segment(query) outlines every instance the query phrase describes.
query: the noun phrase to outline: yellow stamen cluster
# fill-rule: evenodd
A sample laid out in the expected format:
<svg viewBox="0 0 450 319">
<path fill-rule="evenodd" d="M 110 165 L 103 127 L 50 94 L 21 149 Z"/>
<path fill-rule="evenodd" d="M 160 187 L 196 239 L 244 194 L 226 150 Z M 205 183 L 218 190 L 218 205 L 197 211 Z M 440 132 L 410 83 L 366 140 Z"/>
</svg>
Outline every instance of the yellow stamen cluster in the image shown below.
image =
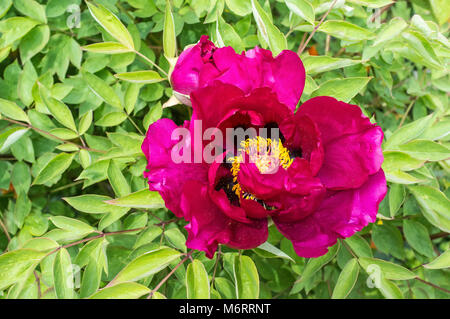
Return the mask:
<svg viewBox="0 0 450 319">
<path fill-rule="evenodd" d="M 268 173 L 279 167 L 286 169 L 291 165 L 293 161 L 290 157 L 288 149 L 283 146 L 280 140 L 273 140 L 269 138 L 265 138 L 258 136 L 241 142 L 239 152 L 240 154 L 232 159 L 232 165 L 231 172 L 233 176 L 233 182 L 235 183 L 232 189 L 239 197 L 242 191 L 241 185 L 237 182 L 240 165 L 243 161 L 242 150 L 250 157 L 250 162 L 254 163 L 262 174 Z M 243 199 L 256 199 L 254 196 L 248 193 L 243 193 Z"/>
</svg>

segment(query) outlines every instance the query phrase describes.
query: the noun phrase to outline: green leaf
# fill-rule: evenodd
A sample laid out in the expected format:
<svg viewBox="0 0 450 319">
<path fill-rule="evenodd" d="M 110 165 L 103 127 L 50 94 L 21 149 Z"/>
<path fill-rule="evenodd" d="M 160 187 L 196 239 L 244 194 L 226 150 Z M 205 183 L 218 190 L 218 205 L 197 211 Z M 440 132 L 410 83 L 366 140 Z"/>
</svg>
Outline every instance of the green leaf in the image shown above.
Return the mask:
<svg viewBox="0 0 450 319">
<path fill-rule="evenodd" d="M 0 135 L 0 152 L 2 152 L 7 149 L 21 138 L 29 129 L 21 127 L 13 127 Z"/>
<path fill-rule="evenodd" d="M 450 149 L 445 146 L 432 141 L 426 140 L 415 140 L 399 146 L 398 147 L 399 150 L 410 155 L 414 158 L 419 160 L 430 161 L 438 161 L 445 160 L 450 158 Z"/>
<path fill-rule="evenodd" d="M 28 272 L 33 270 L 40 261 L 47 253 L 31 249 L 19 249 L 12 251 L 0 255 L 0 291 L 4 290 L 13 284 L 27 277 Z"/>
<path fill-rule="evenodd" d="M 123 108 L 121 101 L 114 89 L 107 85 L 105 81 L 95 75 L 88 72 L 83 72 L 83 77 L 88 85 L 92 91 L 104 101 L 109 104 L 119 109 Z"/>
<path fill-rule="evenodd" d="M 400 17 L 396 17 L 392 19 L 391 19 L 388 24 L 384 26 L 378 34 L 372 46 L 376 46 L 387 42 L 395 38 L 407 27 L 407 23 L 401 18 Z"/>
<path fill-rule="evenodd" d="M 295 261 L 288 255 L 279 249 L 268 242 L 266 242 L 255 248 L 254 249 L 257 254 L 262 256 L 266 258 L 281 258 L 289 260 L 293 262 Z"/>
<path fill-rule="evenodd" d="M 100 265 L 95 258 L 92 257 L 84 271 L 80 289 L 80 297 L 83 298 L 90 296 L 96 292 L 99 287 L 101 279 L 102 269 Z"/>
<path fill-rule="evenodd" d="M 339 58 L 335 58 L 327 56 L 307 56 L 302 59 L 306 72 L 310 75 L 314 74 L 333 70 L 359 64 L 363 61 L 359 60 L 355 60 Z"/>
<path fill-rule="evenodd" d="M 105 236 L 101 238 L 93 239 L 81 248 L 75 260 L 75 264 L 76 264 L 82 268 L 83 267 L 87 265 L 92 258 L 97 259 L 101 255 L 100 253 L 101 251 L 107 243 Z"/>
<path fill-rule="evenodd" d="M 378 8 L 386 6 L 394 2 L 393 0 L 348 0 L 348 2 L 354 3 L 358 5 L 363 5 L 372 8 Z"/>
<path fill-rule="evenodd" d="M 304 269 L 302 274 L 301 281 L 305 281 L 313 275 L 333 259 L 336 255 L 338 251 L 340 246 L 339 242 L 333 246 L 329 248 L 327 253 L 324 255 L 317 258 L 310 258 Z"/>
<path fill-rule="evenodd" d="M 172 246 L 183 251 L 184 252 L 186 252 L 187 248 L 185 242 L 186 244 L 186 239 L 182 232 L 177 228 L 175 227 L 164 232 L 164 235 Z"/>
<path fill-rule="evenodd" d="M 12 0 L 5 0 L 0 3 L 0 18 L 2 18 L 8 11 L 12 5 Z"/>
<path fill-rule="evenodd" d="M 382 277 L 379 282 L 380 286 L 379 289 L 385 298 L 390 299 L 403 299 L 403 295 L 400 289 L 397 285 L 390 281 Z"/>
<path fill-rule="evenodd" d="M 433 225 L 442 230 L 446 232 L 450 232 L 450 200 L 439 190 L 435 188 L 428 186 L 416 185 L 418 186 L 408 186 L 409 189 L 414 196 L 421 207 L 424 217 Z"/>
<path fill-rule="evenodd" d="M 394 172 L 398 170 L 407 171 L 414 170 L 423 166 L 424 162 L 423 160 L 419 160 L 412 157 L 406 153 L 397 151 L 383 151 L 384 160 L 382 166 L 382 167 L 385 172 Z"/>
<path fill-rule="evenodd" d="M 47 44 L 49 40 L 50 36 L 50 29 L 48 25 L 40 25 L 35 27 L 29 32 L 25 35 L 20 43 L 19 49 L 22 62 L 23 63 L 28 61 L 34 56 L 42 50 Z"/>
<path fill-rule="evenodd" d="M 85 46 L 82 47 L 83 50 L 90 52 L 108 54 L 119 54 L 129 52 L 134 52 L 133 50 L 124 45 L 120 43 L 114 42 L 104 42 L 100 43 L 96 43 Z"/>
<path fill-rule="evenodd" d="M 216 37 L 220 47 L 227 46 L 232 46 L 236 52 L 240 52 L 244 50 L 244 44 L 242 40 L 238 34 L 235 30 L 230 24 L 226 23 L 222 17 L 218 17 L 220 18 L 216 21 Z"/>
<path fill-rule="evenodd" d="M 150 293 L 150 289 L 140 284 L 132 282 L 123 282 L 111 287 L 107 287 L 100 290 L 88 298 L 91 299 L 137 299 L 143 296 Z"/>
<path fill-rule="evenodd" d="M 355 286 L 358 277 L 359 271 L 359 267 L 357 259 L 353 258 L 348 261 L 341 272 L 339 276 L 332 294 L 332 299 L 345 299 L 349 294 Z"/>
<path fill-rule="evenodd" d="M 383 145 L 385 150 L 389 150 L 393 149 L 397 146 L 405 143 L 421 135 L 432 123 L 434 117 L 433 113 L 427 116 L 419 119 L 401 127 L 396 130 L 387 140 Z"/>
<path fill-rule="evenodd" d="M 92 123 L 93 118 L 93 114 L 92 110 L 90 110 L 87 112 L 80 118 L 78 131 L 79 135 L 82 135 L 88 130 Z"/>
<path fill-rule="evenodd" d="M 22 17 L 13 17 L 8 19 L 0 21 L 0 33 L 4 33 L 0 39 L 0 48 L 6 47 L 25 36 L 28 32 L 36 26 L 39 22 L 28 18 Z"/>
<path fill-rule="evenodd" d="M 199 260 L 195 259 L 192 263 L 188 265 L 186 274 L 186 278 L 187 298 L 190 299 L 210 299 L 210 287 L 209 283 L 208 274 L 203 264 Z"/>
<path fill-rule="evenodd" d="M 157 226 L 151 226 L 146 229 L 140 233 L 133 247 L 134 249 L 138 248 L 143 245 L 150 243 L 155 239 L 162 234 L 162 228 Z"/>
<path fill-rule="evenodd" d="M 431 258 L 433 258 L 435 255 L 428 231 L 426 227 L 422 224 L 416 221 L 405 219 L 403 222 L 403 230 L 406 240 L 411 247 L 421 254 Z"/>
<path fill-rule="evenodd" d="M 248 256 L 240 255 L 236 260 L 236 295 L 238 299 L 259 299 L 260 288 L 259 277 L 257 269 L 252 259 Z"/>
<path fill-rule="evenodd" d="M 74 298 L 74 277 L 72 264 L 70 256 L 66 249 L 62 247 L 58 252 L 54 260 L 53 267 L 53 275 L 55 286 L 55 293 L 58 299 L 70 299 Z"/>
<path fill-rule="evenodd" d="M 405 199 L 405 191 L 404 187 L 400 184 L 392 184 L 389 191 L 389 201 L 390 215 L 391 217 L 395 217 L 399 209 L 403 203 Z"/>
<path fill-rule="evenodd" d="M 123 112 L 112 112 L 105 114 L 102 118 L 95 122 L 95 125 L 99 126 L 108 127 L 117 126 L 123 122 L 127 119 L 127 115 Z"/>
<path fill-rule="evenodd" d="M 406 185 L 418 183 L 423 181 L 409 174 L 399 170 L 385 172 L 387 181 L 388 181 L 392 183 L 404 184 Z"/>
<path fill-rule="evenodd" d="M 366 240 L 362 237 L 356 234 L 352 236 L 345 239 L 345 243 L 349 245 L 353 252 L 359 257 L 369 257 L 369 258 L 373 257 L 372 251 L 369 245 Z"/>
<path fill-rule="evenodd" d="M 245 16 L 251 13 L 252 11 L 251 0 L 225 0 L 225 2 L 228 8 L 234 13 L 240 16 Z"/>
<path fill-rule="evenodd" d="M 143 189 L 143 190 L 133 193 L 123 197 L 107 201 L 108 204 L 123 207 L 137 208 L 154 209 L 166 207 L 165 206 L 164 202 L 159 193 L 155 191 L 151 191 L 147 189 Z"/>
<path fill-rule="evenodd" d="M 307 21 L 313 25 L 314 25 L 315 20 L 315 16 L 314 9 L 310 2 L 306 0 L 284 0 L 287 6 L 290 10 L 290 11 Z"/>
<path fill-rule="evenodd" d="M 0 98 L 0 113 L 9 118 L 19 121 L 23 121 L 29 123 L 30 123 L 30 121 L 27 115 L 16 103 L 3 99 Z"/>
<path fill-rule="evenodd" d="M 134 51 L 134 45 L 132 37 L 127 29 L 115 15 L 103 6 L 100 4 L 96 6 L 86 1 L 88 7 L 91 14 L 94 18 L 108 33 L 125 46 Z"/>
<path fill-rule="evenodd" d="M 81 234 L 86 235 L 95 231 L 95 229 L 91 226 L 81 221 L 63 216 L 54 216 L 50 217 L 50 219 L 55 226 L 62 229 Z"/>
<path fill-rule="evenodd" d="M 58 176 L 62 175 L 62 174 L 71 164 L 75 154 L 60 153 L 47 163 L 44 168 L 40 171 L 33 181 L 33 185 L 44 184 Z"/>
<path fill-rule="evenodd" d="M 274 56 L 276 56 L 283 50 L 287 49 L 287 42 L 285 37 L 272 22 L 269 17 L 267 13 L 261 7 L 257 0 L 251 0 L 252 5 L 252 9 L 253 15 L 257 25 L 259 31 L 261 35 L 265 41 L 269 46 Z"/>
<path fill-rule="evenodd" d="M 380 259 L 363 257 L 359 259 L 360 266 L 367 271 L 369 266 L 375 267 L 379 267 L 381 271 L 384 278 L 392 280 L 407 280 L 415 278 L 417 276 L 413 272 L 397 264 L 386 261 Z"/>
<path fill-rule="evenodd" d="M 127 113 L 127 114 L 131 114 L 134 109 L 139 96 L 140 90 L 142 86 L 141 84 L 133 83 L 131 83 L 128 87 L 126 91 L 124 99 L 125 109 Z"/>
<path fill-rule="evenodd" d="M 436 54 L 430 42 L 423 36 L 420 33 L 413 31 L 402 32 L 403 39 L 404 38 L 412 49 L 416 51 L 416 53 L 429 63 L 433 64 L 437 68 L 441 67 L 442 63 Z"/>
<path fill-rule="evenodd" d="M 108 172 L 108 178 L 113 189 L 115 194 L 120 197 L 125 196 L 131 193 L 131 189 L 126 179 L 122 173 L 118 166 L 114 160 L 111 160 L 109 165 Z"/>
<path fill-rule="evenodd" d="M 444 0 L 430 0 L 430 5 L 435 16 L 440 26 L 441 25 L 442 25 L 450 19 L 450 6 L 448 1 Z"/>
<path fill-rule="evenodd" d="M 223 298 L 228 299 L 236 299 L 235 293 L 236 294 L 234 285 L 231 281 L 225 278 L 221 277 L 216 277 L 214 283 L 214 285 L 217 290 Z"/>
<path fill-rule="evenodd" d="M 144 278 L 154 274 L 160 271 L 165 268 L 173 261 L 178 258 L 182 254 L 170 248 L 162 248 L 147 253 L 135 259 L 126 266 L 113 280 L 110 284 L 112 285 L 128 281 L 136 281 Z"/>
<path fill-rule="evenodd" d="M 204 24 L 206 24 L 214 22 L 222 15 L 224 8 L 224 4 L 225 6 L 224 0 L 218 0 L 216 1 L 211 3 L 210 8 L 206 17 L 204 21 Z"/>
<path fill-rule="evenodd" d="M 94 194 L 87 194 L 73 197 L 67 197 L 63 198 L 67 203 L 77 210 L 85 213 L 100 214 L 111 212 L 114 208 L 114 207 L 104 202 L 111 199 L 111 198 L 107 196 L 98 195 Z"/>
<path fill-rule="evenodd" d="M 115 74 L 115 77 L 120 79 L 126 81 L 134 83 L 148 84 L 160 82 L 164 80 L 157 72 L 148 70 L 146 71 L 139 71 L 123 73 Z"/>
<path fill-rule="evenodd" d="M 321 84 L 316 90 L 312 92 L 311 97 L 322 96 L 330 96 L 344 102 L 348 102 L 362 90 L 367 84 L 371 79 L 371 77 L 351 77 L 353 78 L 335 79 L 329 80 Z"/>
<path fill-rule="evenodd" d="M 424 268 L 433 269 L 441 269 L 450 268 L 450 250 L 448 249 L 436 258 L 431 262 L 422 266 L 426 267 Z"/>
<path fill-rule="evenodd" d="M 163 43 L 164 55 L 168 58 L 174 58 L 177 54 L 177 45 L 176 40 L 175 25 L 173 16 L 171 8 L 170 1 L 166 0 L 165 13 L 164 21 L 163 38 Z"/>
<path fill-rule="evenodd" d="M 35 20 L 45 24 L 47 23 L 47 20 L 44 6 L 33 0 L 14 0 L 14 7 L 21 13 Z"/>
<path fill-rule="evenodd" d="M 62 102 L 58 100 L 51 97 L 47 98 L 43 97 L 48 109 L 52 114 L 58 122 L 75 132 L 77 131 L 73 116 L 69 108 Z"/>
<path fill-rule="evenodd" d="M 346 21 L 332 20 L 327 20 L 319 27 L 318 31 L 324 32 L 332 36 L 343 40 L 350 41 L 361 41 L 371 39 L 375 37 L 373 33 L 368 30 L 353 24 Z"/>
<path fill-rule="evenodd" d="M 395 227 L 386 223 L 382 225 L 374 225 L 372 229 L 372 239 L 379 250 L 387 254 L 390 254 L 395 257 L 403 260 L 405 257 L 404 245 L 401 232 Z"/>
</svg>

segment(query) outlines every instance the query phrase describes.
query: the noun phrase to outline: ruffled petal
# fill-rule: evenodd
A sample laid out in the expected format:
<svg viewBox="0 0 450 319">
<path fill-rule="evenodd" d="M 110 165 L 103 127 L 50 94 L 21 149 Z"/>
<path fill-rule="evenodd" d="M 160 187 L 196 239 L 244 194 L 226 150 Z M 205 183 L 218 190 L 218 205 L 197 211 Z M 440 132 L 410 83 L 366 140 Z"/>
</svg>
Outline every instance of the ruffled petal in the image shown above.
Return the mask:
<svg viewBox="0 0 450 319">
<path fill-rule="evenodd" d="M 198 88 L 199 84 L 200 72 L 204 64 L 208 62 L 215 48 L 214 44 L 210 41 L 209 41 L 207 36 L 202 36 L 198 44 L 192 46 L 184 50 L 180 55 L 171 76 L 171 81 L 174 91 L 185 95 L 189 95 L 194 90 Z"/>
<path fill-rule="evenodd" d="M 241 223 L 231 219 L 221 212 L 219 208 L 212 202 L 208 195 L 208 187 L 198 182 L 186 182 L 181 198 L 183 210 L 186 212 L 185 219 L 190 222 L 186 227 L 188 234 L 188 238 L 186 244 L 188 248 L 205 251 L 207 257 L 212 258 L 216 250 L 218 244 L 224 244 L 230 247 L 238 249 L 249 249 L 257 247 L 266 241 L 268 236 L 267 219 L 255 219 L 250 223 Z"/>
<path fill-rule="evenodd" d="M 300 156 L 308 161 L 313 175 L 317 174 L 322 165 L 324 153 L 323 148 L 320 131 L 313 121 L 307 116 L 297 112 L 294 116 L 288 117 L 280 123 L 280 129 L 286 140 L 285 145 L 294 156 Z"/>
<path fill-rule="evenodd" d="M 277 95 L 279 100 L 283 103 L 289 106 L 291 110 L 295 110 L 304 88 L 306 76 L 305 70 L 302 61 L 295 52 L 287 50 L 282 51 L 278 56 L 274 58 L 271 51 L 257 47 L 244 53 L 247 58 L 246 64 L 248 70 L 258 70 L 252 73 L 260 74 L 254 78 L 254 87 L 270 87 Z"/>
<path fill-rule="evenodd" d="M 282 51 L 275 59 L 270 51 L 258 47 L 238 55 L 232 47 L 216 48 L 207 36 L 202 36 L 198 44 L 184 50 L 178 59 L 171 77 L 171 81 L 174 91 L 188 96 L 198 88 L 206 87 L 216 80 L 237 86 L 247 94 L 257 88 L 267 87 L 276 93 L 280 102 L 287 105 L 291 110 L 295 110 L 305 85 L 306 73 L 302 62 L 296 53 L 288 50 Z"/>
<path fill-rule="evenodd" d="M 187 163 L 175 163 L 172 159 L 171 153 L 174 146 L 180 142 L 181 138 L 178 140 L 171 140 L 172 132 L 179 127 L 170 119 L 160 119 L 149 127 L 144 141 L 142 145 L 142 150 L 146 157 L 148 162 L 144 176 L 148 181 L 150 190 L 159 192 L 164 200 L 167 208 L 180 218 L 183 214 L 180 208 L 180 201 L 181 193 L 184 183 L 189 180 L 196 180 L 203 181 L 207 180 L 207 172 L 208 168 L 205 164 Z M 186 140 L 185 149 L 190 151 L 190 142 Z M 186 128 L 190 123 L 185 123 Z"/>
<path fill-rule="evenodd" d="M 376 173 L 380 168 L 383 161 L 381 146 L 383 135 L 381 128 L 374 124 L 363 114 L 358 106 L 345 103 L 330 97 L 317 97 L 307 101 L 300 106 L 298 114 L 308 116 L 315 124 L 320 132 L 324 150 L 324 160 L 318 175 L 327 188 L 337 190 L 359 187 L 367 181 L 369 175 Z"/>
<path fill-rule="evenodd" d="M 340 189 L 357 188 L 366 182 L 369 176 L 377 172 L 380 168 L 383 161 L 383 156 L 381 146 L 383 138 L 383 133 L 380 127 L 374 126 L 362 132 L 349 135 L 343 136 L 331 141 L 325 146 L 324 157 L 324 161 L 318 175 L 325 186 L 331 189 Z"/>
<path fill-rule="evenodd" d="M 273 219 L 278 229 L 289 239 L 293 242 L 294 248 L 299 256 L 306 257 L 317 257 L 327 253 L 327 247 L 334 245 L 338 238 L 344 238 L 349 237 L 369 224 L 375 221 L 379 205 L 385 196 L 387 191 L 386 181 L 383 170 L 381 170 L 375 174 L 370 176 L 368 180 L 361 188 L 350 190 L 334 192 L 329 192 L 315 213 L 295 223 L 288 223 L 281 221 L 275 217 Z"/>
</svg>

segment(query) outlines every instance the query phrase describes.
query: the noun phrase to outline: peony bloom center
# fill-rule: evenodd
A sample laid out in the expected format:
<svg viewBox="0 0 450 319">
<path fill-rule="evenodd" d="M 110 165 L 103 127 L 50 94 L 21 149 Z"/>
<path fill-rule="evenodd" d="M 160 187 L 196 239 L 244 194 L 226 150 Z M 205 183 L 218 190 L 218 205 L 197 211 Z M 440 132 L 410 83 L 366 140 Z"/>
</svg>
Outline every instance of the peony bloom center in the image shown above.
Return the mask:
<svg viewBox="0 0 450 319">
<path fill-rule="evenodd" d="M 279 168 L 288 169 L 293 161 L 287 148 L 283 146 L 282 142 L 278 139 L 265 138 L 260 136 L 253 138 L 248 138 L 240 143 L 241 148 L 237 151 L 239 155 L 231 158 L 231 168 L 230 170 L 233 177 L 233 182 L 234 184 L 232 189 L 239 198 L 242 192 L 242 188 L 238 181 L 238 176 L 241 163 L 244 162 L 244 158 L 248 158 L 249 162 L 255 164 L 261 174 L 275 174 Z M 257 200 L 252 194 L 244 193 L 242 198 Z"/>
</svg>

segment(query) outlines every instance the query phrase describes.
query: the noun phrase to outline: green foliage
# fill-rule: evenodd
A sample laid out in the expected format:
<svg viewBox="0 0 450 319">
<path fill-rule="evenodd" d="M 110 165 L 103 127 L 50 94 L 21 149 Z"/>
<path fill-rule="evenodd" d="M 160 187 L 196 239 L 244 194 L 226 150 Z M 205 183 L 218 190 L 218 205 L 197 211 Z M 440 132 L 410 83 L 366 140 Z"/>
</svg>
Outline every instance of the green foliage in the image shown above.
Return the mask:
<svg viewBox="0 0 450 319">
<path fill-rule="evenodd" d="M 0 5 L 0 298 L 387 298 L 449 298 L 450 165 L 449 60 L 449 2 L 444 0 L 358 0 L 340 1 L 318 0 L 95 0 L 1 0 Z M 185 223 L 167 210 L 160 195 L 150 191 L 142 173 L 148 164 L 140 148 L 148 125 L 165 116 L 180 122 L 188 118 L 191 110 L 177 101 L 167 79 L 183 48 L 197 41 L 205 33 L 219 46 L 231 45 L 237 52 L 259 46 L 270 49 L 275 55 L 286 48 L 300 53 L 308 75 L 301 102 L 318 95 L 328 95 L 360 106 L 364 113 L 384 129 L 384 169 L 389 185 L 388 197 L 381 203 L 377 221 L 349 239 L 341 240 L 322 257 L 306 259 L 296 255 L 290 242 L 277 232 L 274 225 L 269 226 L 269 240 L 258 248 L 239 252 L 223 246 L 211 261 L 203 253 L 187 250 Z"/>
</svg>

